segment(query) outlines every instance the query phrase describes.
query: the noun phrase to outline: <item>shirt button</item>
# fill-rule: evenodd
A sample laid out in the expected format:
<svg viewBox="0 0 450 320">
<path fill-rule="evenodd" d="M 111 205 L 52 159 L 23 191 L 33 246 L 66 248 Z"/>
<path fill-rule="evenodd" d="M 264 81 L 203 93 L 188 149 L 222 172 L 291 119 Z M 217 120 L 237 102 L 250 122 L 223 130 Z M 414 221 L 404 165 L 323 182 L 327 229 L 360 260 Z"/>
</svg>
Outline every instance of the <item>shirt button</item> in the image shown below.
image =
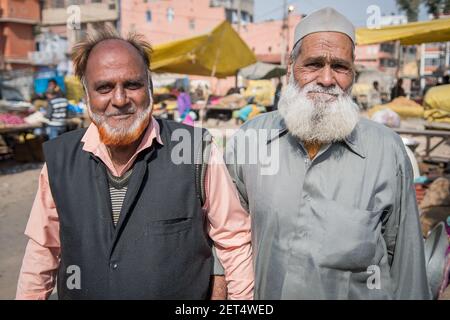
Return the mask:
<svg viewBox="0 0 450 320">
<path fill-rule="evenodd" d="M 119 268 L 118 267 L 118 265 L 119 264 L 116 263 L 112 264 L 112 268 L 115 269 Z"/>
</svg>

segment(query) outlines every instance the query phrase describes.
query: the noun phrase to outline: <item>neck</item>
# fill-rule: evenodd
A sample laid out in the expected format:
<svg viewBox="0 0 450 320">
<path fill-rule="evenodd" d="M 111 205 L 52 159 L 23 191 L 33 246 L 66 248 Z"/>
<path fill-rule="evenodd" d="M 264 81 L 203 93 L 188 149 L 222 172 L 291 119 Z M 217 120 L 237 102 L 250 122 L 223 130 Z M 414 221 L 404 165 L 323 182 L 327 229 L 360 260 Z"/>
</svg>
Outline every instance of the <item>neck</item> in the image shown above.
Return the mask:
<svg viewBox="0 0 450 320">
<path fill-rule="evenodd" d="M 315 157 L 318 153 L 322 145 L 321 143 L 317 142 L 304 142 L 304 145 L 308 153 L 308 155 L 311 160 L 315 158 Z"/>
<path fill-rule="evenodd" d="M 134 142 L 128 145 L 124 146 L 107 146 L 107 148 L 113 164 L 117 172 L 121 172 L 123 168 L 127 165 L 128 162 L 135 153 L 142 140 L 144 133 L 142 133 L 140 137 Z"/>
</svg>

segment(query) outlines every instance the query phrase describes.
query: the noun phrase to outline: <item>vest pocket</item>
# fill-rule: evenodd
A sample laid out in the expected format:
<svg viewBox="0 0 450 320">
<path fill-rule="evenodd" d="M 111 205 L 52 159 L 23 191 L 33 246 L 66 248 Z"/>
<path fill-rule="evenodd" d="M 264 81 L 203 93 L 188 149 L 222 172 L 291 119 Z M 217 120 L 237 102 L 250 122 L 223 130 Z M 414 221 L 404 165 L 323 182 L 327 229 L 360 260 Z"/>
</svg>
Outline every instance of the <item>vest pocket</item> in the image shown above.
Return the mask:
<svg viewBox="0 0 450 320">
<path fill-rule="evenodd" d="M 192 225 L 192 218 L 179 218 L 175 219 L 164 220 L 158 221 L 148 222 L 146 227 L 148 236 L 157 235 L 164 235 L 177 233 L 185 231 L 191 229 Z"/>
</svg>

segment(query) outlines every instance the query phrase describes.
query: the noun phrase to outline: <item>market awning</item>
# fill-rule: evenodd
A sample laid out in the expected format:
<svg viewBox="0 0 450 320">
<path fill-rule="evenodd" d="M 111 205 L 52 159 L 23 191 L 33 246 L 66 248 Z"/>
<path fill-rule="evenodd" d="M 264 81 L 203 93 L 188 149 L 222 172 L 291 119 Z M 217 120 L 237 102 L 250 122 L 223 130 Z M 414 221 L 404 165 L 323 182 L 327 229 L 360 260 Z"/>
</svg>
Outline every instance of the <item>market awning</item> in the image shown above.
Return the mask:
<svg viewBox="0 0 450 320">
<path fill-rule="evenodd" d="M 212 76 L 221 78 L 236 75 L 238 70 L 252 64 L 256 63 L 256 57 L 250 49 L 228 22 L 224 21 L 209 33 L 202 35 L 155 46 L 152 56 L 151 68 L 154 72 L 163 73 L 163 72 L 193 75 Z"/>
<path fill-rule="evenodd" d="M 268 63 L 258 62 L 242 69 L 239 73 L 241 76 L 247 79 L 254 80 L 266 79 L 270 79 L 283 76 L 286 74 L 286 68 L 279 65 L 270 64 Z"/>
<path fill-rule="evenodd" d="M 398 40 L 403 45 L 412 45 L 424 43 L 450 41 L 450 19 L 439 19 L 423 22 L 416 22 L 405 24 L 385 27 L 378 29 L 358 28 L 356 31 L 356 41 L 358 45 L 364 45 Z"/>
</svg>

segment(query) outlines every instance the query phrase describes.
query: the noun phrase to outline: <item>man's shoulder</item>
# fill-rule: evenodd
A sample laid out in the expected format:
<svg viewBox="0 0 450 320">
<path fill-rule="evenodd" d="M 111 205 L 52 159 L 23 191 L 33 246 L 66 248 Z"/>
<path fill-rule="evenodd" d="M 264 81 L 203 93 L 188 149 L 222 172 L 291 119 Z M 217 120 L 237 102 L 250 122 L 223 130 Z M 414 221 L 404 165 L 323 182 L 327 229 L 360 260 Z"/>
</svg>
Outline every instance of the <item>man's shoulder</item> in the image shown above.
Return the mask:
<svg viewBox="0 0 450 320">
<path fill-rule="evenodd" d="M 190 132 L 197 132 L 195 131 L 202 132 L 207 132 L 207 129 L 201 127 L 197 127 L 185 124 L 171 120 L 161 119 L 157 119 L 157 121 L 160 127 L 160 131 L 167 130 L 170 132 L 181 129 L 182 130 L 186 130 Z"/>
<path fill-rule="evenodd" d="M 181 123 L 171 120 L 161 119 L 157 119 L 160 135 L 162 140 L 164 144 L 170 144 L 174 143 L 176 144 L 179 139 L 191 139 L 197 147 L 199 146 L 201 141 L 211 141 L 212 137 L 209 131 L 205 128 L 192 126 Z"/>
<path fill-rule="evenodd" d="M 79 143 L 86 132 L 87 128 L 83 128 L 81 129 L 74 130 L 72 131 L 66 132 L 54 139 L 48 141 L 44 143 L 44 146 L 60 146 L 64 145 L 65 146 L 76 145 Z"/>
<path fill-rule="evenodd" d="M 273 111 L 265 113 L 259 115 L 243 124 L 241 127 L 242 130 L 255 129 L 285 129 L 284 121 L 282 117 L 278 111 Z"/>
<path fill-rule="evenodd" d="M 394 151 L 398 151 L 402 152 L 404 149 L 404 145 L 401 137 L 392 129 L 384 125 L 368 119 L 366 118 L 361 118 L 357 125 L 357 130 L 358 138 L 363 145 L 367 148 L 382 148 L 378 150 L 384 151 L 388 148 L 395 149 Z"/>
<path fill-rule="evenodd" d="M 372 120 L 365 118 L 361 118 L 357 125 L 360 132 L 367 138 L 374 139 L 378 139 L 381 137 L 386 137 L 398 140 L 400 138 L 398 134 L 392 129 L 382 124 L 376 122 Z"/>
</svg>

